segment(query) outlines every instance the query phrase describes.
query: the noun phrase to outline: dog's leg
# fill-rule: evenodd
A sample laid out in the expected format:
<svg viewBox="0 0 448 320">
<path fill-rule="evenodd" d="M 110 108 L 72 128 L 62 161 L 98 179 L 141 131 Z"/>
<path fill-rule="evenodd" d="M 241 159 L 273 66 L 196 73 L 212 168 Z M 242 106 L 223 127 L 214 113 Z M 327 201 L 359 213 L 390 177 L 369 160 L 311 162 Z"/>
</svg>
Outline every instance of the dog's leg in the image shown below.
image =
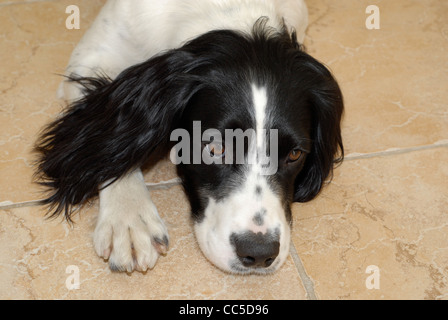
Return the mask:
<svg viewBox="0 0 448 320">
<path fill-rule="evenodd" d="M 134 270 L 145 271 L 154 267 L 159 256 L 167 253 L 168 245 L 168 232 L 151 199 L 143 178 L 141 170 L 136 170 L 115 182 L 100 192 L 100 213 L 94 235 L 94 246 L 98 255 L 109 261 L 110 268 L 115 271 L 123 271 L 130 272 Z"/>
</svg>

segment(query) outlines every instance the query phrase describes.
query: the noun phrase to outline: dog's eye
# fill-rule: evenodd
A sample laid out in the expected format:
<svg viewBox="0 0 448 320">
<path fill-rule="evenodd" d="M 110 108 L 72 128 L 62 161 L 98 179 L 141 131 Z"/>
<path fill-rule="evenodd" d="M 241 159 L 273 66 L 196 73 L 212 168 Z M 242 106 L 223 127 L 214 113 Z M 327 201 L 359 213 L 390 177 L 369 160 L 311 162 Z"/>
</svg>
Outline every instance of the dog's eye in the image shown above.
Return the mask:
<svg viewBox="0 0 448 320">
<path fill-rule="evenodd" d="M 288 160 L 290 162 L 294 162 L 298 161 L 301 157 L 303 153 L 301 150 L 294 150 L 289 153 Z"/>
<path fill-rule="evenodd" d="M 217 158 L 224 157 L 225 155 L 225 146 L 221 143 L 217 142 L 213 142 L 211 143 L 206 145 L 206 147 L 211 157 L 215 157 Z"/>
</svg>

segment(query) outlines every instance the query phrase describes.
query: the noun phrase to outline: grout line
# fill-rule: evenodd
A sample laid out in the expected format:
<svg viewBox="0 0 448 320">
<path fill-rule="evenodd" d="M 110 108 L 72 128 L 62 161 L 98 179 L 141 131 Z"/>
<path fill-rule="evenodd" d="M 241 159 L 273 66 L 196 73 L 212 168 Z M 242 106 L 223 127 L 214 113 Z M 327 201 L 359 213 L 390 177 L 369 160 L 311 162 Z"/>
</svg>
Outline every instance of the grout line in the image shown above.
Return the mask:
<svg viewBox="0 0 448 320">
<path fill-rule="evenodd" d="M 16 203 L 10 202 L 4 202 L 0 203 L 0 210 L 8 210 L 12 209 L 28 207 L 39 206 L 43 205 L 43 200 L 31 200 L 33 201 L 28 201 Z"/>
<path fill-rule="evenodd" d="M 368 159 L 378 157 L 390 156 L 410 153 L 415 152 L 435 149 L 444 148 L 448 148 L 448 144 L 445 139 L 442 143 L 436 143 L 432 145 L 421 146 L 417 147 L 399 148 L 394 148 L 383 151 L 370 153 L 354 153 L 347 155 L 344 159 L 344 161 L 351 161 L 355 160 Z"/>
<path fill-rule="evenodd" d="M 305 288 L 307 294 L 308 300 L 318 300 L 318 299 L 315 293 L 313 280 L 310 278 L 306 272 L 301 259 L 300 259 L 293 241 L 291 241 L 290 248 L 290 254 L 293 260 L 300 277 Z"/>
<path fill-rule="evenodd" d="M 0 202 L 0 210 L 8 210 L 12 209 L 28 207 L 41 206 L 43 205 L 43 201 L 42 199 L 40 200 L 35 200 L 20 202 L 16 203 L 8 201 L 4 202 Z M 147 188 L 150 190 L 165 190 L 177 186 L 181 184 L 181 182 L 180 178 L 176 178 L 171 180 L 157 183 L 146 183 Z"/>
<path fill-rule="evenodd" d="M 158 190 L 169 189 L 173 187 L 181 185 L 181 179 L 179 178 L 175 178 L 167 181 L 163 181 L 158 183 L 146 183 L 146 187 L 147 186 L 149 190 Z"/>
</svg>

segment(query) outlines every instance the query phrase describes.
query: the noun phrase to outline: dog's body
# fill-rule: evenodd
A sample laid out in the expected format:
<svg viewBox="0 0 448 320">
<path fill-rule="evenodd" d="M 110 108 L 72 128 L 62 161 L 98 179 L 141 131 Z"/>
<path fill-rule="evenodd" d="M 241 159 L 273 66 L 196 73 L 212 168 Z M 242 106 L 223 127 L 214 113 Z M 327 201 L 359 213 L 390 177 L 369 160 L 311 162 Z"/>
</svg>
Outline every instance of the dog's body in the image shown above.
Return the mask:
<svg viewBox="0 0 448 320">
<path fill-rule="evenodd" d="M 131 1 L 109 0 L 102 9 L 99 15 L 76 48 L 73 53 L 66 72 L 89 77 L 95 75 L 98 70 L 106 73 L 109 77 L 114 78 L 122 71 L 130 66 L 140 63 L 165 50 L 177 48 L 187 41 L 212 30 L 234 30 L 251 32 L 256 21 L 261 17 L 267 17 L 269 25 L 278 30 L 283 28 L 285 22 L 288 29 L 295 28 L 299 41 L 303 41 L 308 21 L 307 7 L 302 0 L 197 0 L 193 1 L 173 0 L 161 0 L 141 1 L 137 3 Z M 60 90 L 60 96 L 67 100 L 74 100 L 80 97 L 80 92 L 74 89 L 73 84 L 65 82 L 65 87 Z"/>
<path fill-rule="evenodd" d="M 167 253 L 168 233 L 147 191 L 140 168 L 156 149 L 171 150 L 170 135 L 175 129 L 182 128 L 191 134 L 195 129 L 193 122 L 200 121 L 203 130 L 214 129 L 224 134 L 229 129 L 254 130 L 253 143 L 243 149 L 245 163 L 232 163 L 232 152 L 225 141 L 207 140 L 191 144 L 191 150 L 206 153 L 214 159 L 226 159 L 226 164 L 182 163 L 177 166 L 191 204 L 197 239 L 204 254 L 216 265 L 226 271 L 240 273 L 266 273 L 279 269 L 289 253 L 291 210 L 292 201 L 309 201 L 317 195 L 336 162 L 342 160 L 343 152 L 340 130 L 340 122 L 343 109 L 342 96 L 336 82 L 326 68 L 302 51 L 296 39 L 303 40 L 307 22 L 307 10 L 302 0 L 163 0 L 141 1 L 109 0 L 72 54 L 66 73 L 73 80 L 64 82 L 60 89 L 61 97 L 72 103 L 66 113 L 47 128 L 39 142 L 41 182 L 54 192 L 47 200 L 57 213 L 64 211 L 69 218 L 72 207 L 83 203 L 100 192 L 100 213 L 94 235 L 95 248 L 98 254 L 108 260 L 112 269 L 128 272 L 153 268 L 160 254 Z M 271 157 L 275 156 L 275 172 L 267 176 L 265 163 L 261 161 L 267 150 Z M 274 135 L 268 130 L 275 130 L 277 141 L 270 140 Z M 342 156 L 336 159 L 339 150 Z"/>
</svg>

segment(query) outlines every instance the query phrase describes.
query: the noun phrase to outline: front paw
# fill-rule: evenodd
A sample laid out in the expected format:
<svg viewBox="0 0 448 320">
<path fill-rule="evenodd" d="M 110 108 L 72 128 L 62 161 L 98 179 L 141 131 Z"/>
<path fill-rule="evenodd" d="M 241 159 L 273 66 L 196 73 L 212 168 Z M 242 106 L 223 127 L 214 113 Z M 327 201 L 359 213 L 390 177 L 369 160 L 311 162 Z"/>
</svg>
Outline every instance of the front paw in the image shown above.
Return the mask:
<svg viewBox="0 0 448 320">
<path fill-rule="evenodd" d="M 165 255 L 168 250 L 169 239 L 165 225 L 158 215 L 155 207 L 151 206 L 145 210 L 141 208 L 133 208 L 137 211 L 130 211 L 127 213 L 110 212 L 101 214 L 94 233 L 94 246 L 96 251 L 99 256 L 109 261 L 110 268 L 114 271 L 127 272 L 131 272 L 135 270 L 145 272 L 149 269 L 153 269 L 160 255 Z"/>
</svg>

